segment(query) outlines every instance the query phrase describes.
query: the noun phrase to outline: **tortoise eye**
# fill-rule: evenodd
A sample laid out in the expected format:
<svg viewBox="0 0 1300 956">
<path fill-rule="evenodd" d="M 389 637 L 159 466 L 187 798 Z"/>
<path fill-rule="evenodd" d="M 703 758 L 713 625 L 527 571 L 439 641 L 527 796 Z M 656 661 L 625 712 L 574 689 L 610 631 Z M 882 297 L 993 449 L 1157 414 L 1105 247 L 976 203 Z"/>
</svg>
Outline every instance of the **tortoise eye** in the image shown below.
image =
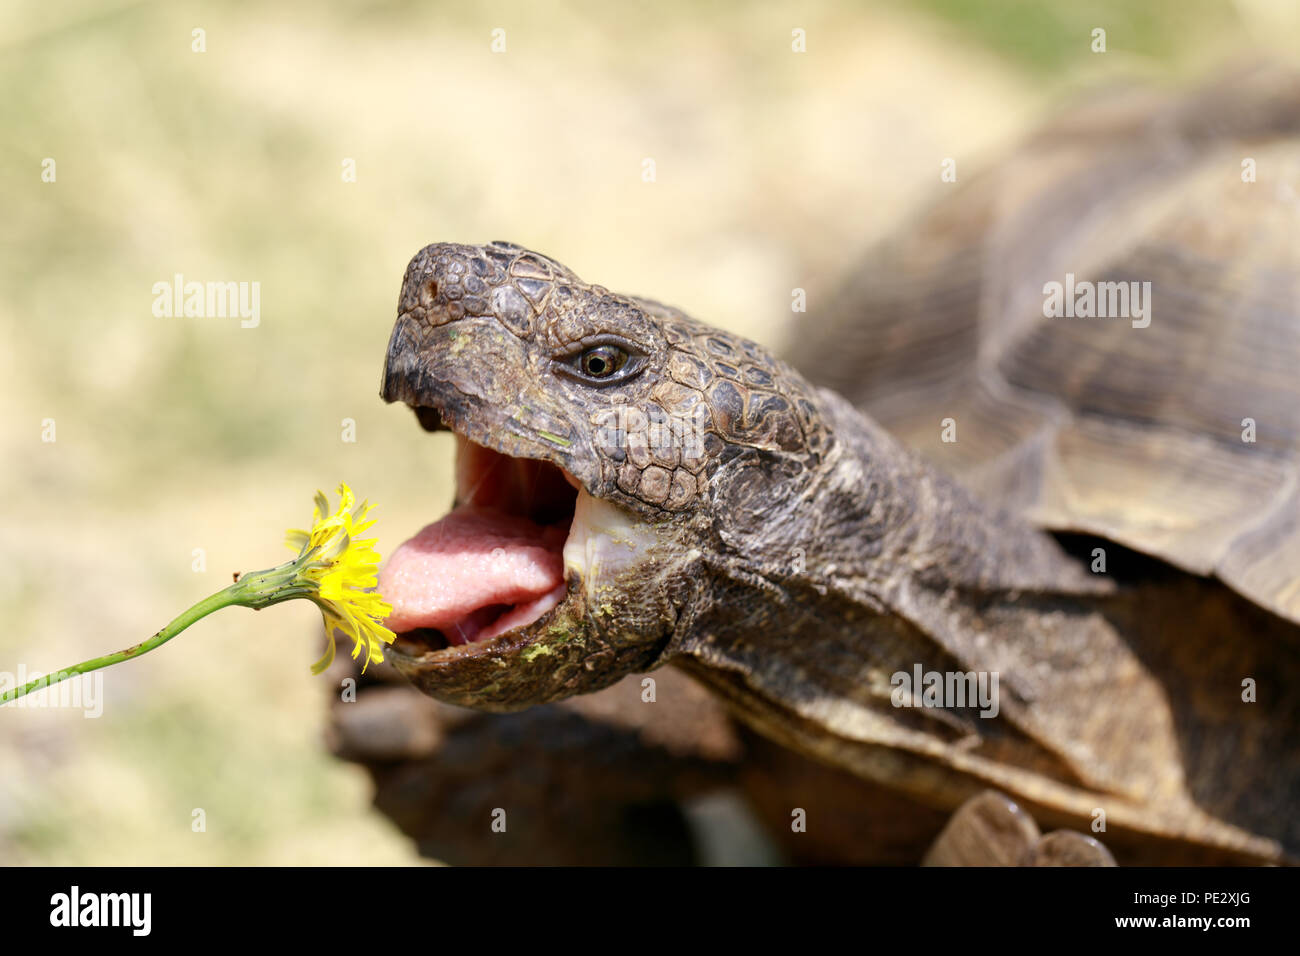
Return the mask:
<svg viewBox="0 0 1300 956">
<path fill-rule="evenodd" d="M 622 383 L 636 376 L 647 367 L 647 355 L 640 347 L 607 333 L 594 341 L 590 340 L 574 347 L 572 351 L 564 352 L 553 357 L 553 368 L 559 374 L 591 387 L 604 387 Z"/>
<path fill-rule="evenodd" d="M 589 377 L 598 379 L 608 377 L 612 375 L 624 366 L 628 359 L 628 353 L 614 345 L 604 344 L 587 350 L 580 355 L 580 367 L 582 372 Z"/>
</svg>

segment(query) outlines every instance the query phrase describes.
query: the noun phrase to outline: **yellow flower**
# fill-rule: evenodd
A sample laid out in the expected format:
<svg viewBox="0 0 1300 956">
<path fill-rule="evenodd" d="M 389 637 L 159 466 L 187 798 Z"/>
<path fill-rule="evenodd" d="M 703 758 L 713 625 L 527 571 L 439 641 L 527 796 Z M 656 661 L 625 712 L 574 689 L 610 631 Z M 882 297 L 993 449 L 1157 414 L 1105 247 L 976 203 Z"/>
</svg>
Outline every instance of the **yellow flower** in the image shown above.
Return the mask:
<svg viewBox="0 0 1300 956">
<path fill-rule="evenodd" d="M 376 589 L 379 555 L 373 548 L 374 538 L 358 540 L 356 536 L 370 528 L 376 522 L 367 519 L 371 507 L 365 501 L 356 506 L 353 491 L 344 483 L 337 489 L 341 497 L 338 509 L 331 515 L 326 496 L 317 491 L 311 531 L 289 530 L 287 537 L 288 546 L 299 550 L 295 583 L 309 589 L 306 595 L 321 608 L 327 631 L 327 646 L 325 656 L 311 668 L 317 675 L 331 664 L 335 655 L 335 629 L 340 630 L 354 641 L 353 659 L 365 653 L 364 672 L 369 662 L 383 662 L 383 643 L 391 643 L 396 635 L 382 624 L 392 610 Z"/>
<path fill-rule="evenodd" d="M 356 536 L 373 526 L 368 503 L 357 505 L 351 489 L 344 483 L 339 485 L 340 506 L 332 515 L 326 497 L 318 491 L 311 531 L 289 530 L 288 545 L 299 550 L 296 558 L 277 567 L 238 576 L 233 584 L 192 606 L 151 637 L 117 653 L 97 657 L 0 692 L 0 706 L 75 675 L 84 674 L 147 654 L 175 637 L 197 621 L 224 607 L 237 606 L 258 610 L 301 597 L 314 601 L 322 611 L 327 629 L 327 654 L 311 668 L 317 675 L 334 661 L 336 630 L 354 639 L 353 659 L 366 653 L 363 672 L 371 661 L 383 662 L 383 642 L 391 643 L 396 635 L 382 624 L 392 610 L 377 591 L 377 566 L 381 557 L 373 550 L 374 538 L 358 540 Z"/>
</svg>

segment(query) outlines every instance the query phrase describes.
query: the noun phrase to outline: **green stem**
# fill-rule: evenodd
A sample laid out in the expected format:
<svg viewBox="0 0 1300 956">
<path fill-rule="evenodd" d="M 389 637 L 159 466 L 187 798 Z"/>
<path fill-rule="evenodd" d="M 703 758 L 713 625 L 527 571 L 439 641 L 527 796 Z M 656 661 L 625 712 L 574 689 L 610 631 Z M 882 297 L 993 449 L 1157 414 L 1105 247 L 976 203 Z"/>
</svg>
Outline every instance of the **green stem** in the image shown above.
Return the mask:
<svg viewBox="0 0 1300 956">
<path fill-rule="evenodd" d="M 144 655 L 162 645 L 202 618 L 224 607 L 242 604 L 249 607 L 249 594 L 247 586 L 241 581 L 198 602 L 148 639 L 122 651 L 84 661 L 71 667 L 36 679 L 19 688 L 15 688 L 0 695 L 0 705 L 14 700 L 40 689 L 60 682 L 74 676 L 87 673 Z"/>
</svg>

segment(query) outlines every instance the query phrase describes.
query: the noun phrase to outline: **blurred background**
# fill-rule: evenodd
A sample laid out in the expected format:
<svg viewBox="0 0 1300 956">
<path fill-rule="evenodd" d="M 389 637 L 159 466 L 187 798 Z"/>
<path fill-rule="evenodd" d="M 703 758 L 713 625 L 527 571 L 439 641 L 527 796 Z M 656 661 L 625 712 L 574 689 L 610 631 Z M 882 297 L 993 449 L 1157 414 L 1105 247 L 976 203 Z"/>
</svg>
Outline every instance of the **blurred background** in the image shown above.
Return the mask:
<svg viewBox="0 0 1300 956">
<path fill-rule="evenodd" d="M 1179 86 L 1261 56 L 1293 57 L 1300 46 L 1300 5 L 1290 1 L 919 0 L 915 2 L 659 3 L 163 2 L 8 0 L 0 9 L 0 547 L 6 559 L 0 578 L 0 671 L 48 671 L 134 644 L 241 572 L 283 561 L 283 530 L 310 521 L 312 492 L 346 481 L 380 506 L 379 549 L 385 553 L 442 512 L 450 499 L 451 436 L 423 434 L 406 409 L 383 406 L 376 391 L 405 262 L 428 242 L 512 240 L 555 257 L 592 282 L 665 301 L 770 345 L 780 343 L 793 286 L 807 288 L 812 311 L 865 248 L 938 194 L 943 159 L 970 173 L 1088 88 L 1120 80 Z M 329 686 L 307 670 L 322 652 L 318 612 L 298 601 L 262 612 L 226 609 L 151 656 L 104 672 L 102 717 L 66 709 L 0 709 L 0 863 L 123 864 L 405 863 L 418 861 L 411 844 L 371 808 L 365 773 L 328 757 L 321 742 Z M 261 321 L 154 315 L 154 285 L 184 280 L 259 283 Z M 1096 27 L 1106 29 L 1106 53 L 1091 52 Z M 792 51 L 792 30 L 804 30 L 807 52 Z M 192 832 L 194 809 L 205 811 L 206 831 Z"/>
</svg>

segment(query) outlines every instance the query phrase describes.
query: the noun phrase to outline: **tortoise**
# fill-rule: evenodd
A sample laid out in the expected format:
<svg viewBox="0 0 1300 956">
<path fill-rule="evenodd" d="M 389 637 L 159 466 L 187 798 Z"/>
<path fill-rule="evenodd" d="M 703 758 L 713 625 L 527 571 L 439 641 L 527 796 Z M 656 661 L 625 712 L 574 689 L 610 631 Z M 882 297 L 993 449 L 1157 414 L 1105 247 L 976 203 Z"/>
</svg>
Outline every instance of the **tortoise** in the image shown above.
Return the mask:
<svg viewBox="0 0 1300 956">
<path fill-rule="evenodd" d="M 384 665 L 364 677 L 358 702 L 334 705 L 333 747 L 374 772 L 378 804 L 429 853 L 452 862 L 687 862 L 696 852 L 680 806 L 715 787 L 739 787 L 785 860 L 827 863 L 1274 863 L 1300 850 L 1300 293 L 1300 81 L 1257 70 L 1188 94 L 1117 92 L 1065 111 L 996 166 L 957 186 L 896 237 L 868 251 L 835 302 L 795 318 L 783 357 L 652 299 L 614 293 L 519 245 L 433 243 L 408 264 L 383 374 L 382 398 L 411 406 L 425 430 L 454 432 L 458 456 L 455 509 L 392 554 L 380 578 L 398 636 Z M 513 814 L 505 838 L 489 822 Z M 1058 315 L 1063 290 L 1076 316 Z"/>
</svg>

